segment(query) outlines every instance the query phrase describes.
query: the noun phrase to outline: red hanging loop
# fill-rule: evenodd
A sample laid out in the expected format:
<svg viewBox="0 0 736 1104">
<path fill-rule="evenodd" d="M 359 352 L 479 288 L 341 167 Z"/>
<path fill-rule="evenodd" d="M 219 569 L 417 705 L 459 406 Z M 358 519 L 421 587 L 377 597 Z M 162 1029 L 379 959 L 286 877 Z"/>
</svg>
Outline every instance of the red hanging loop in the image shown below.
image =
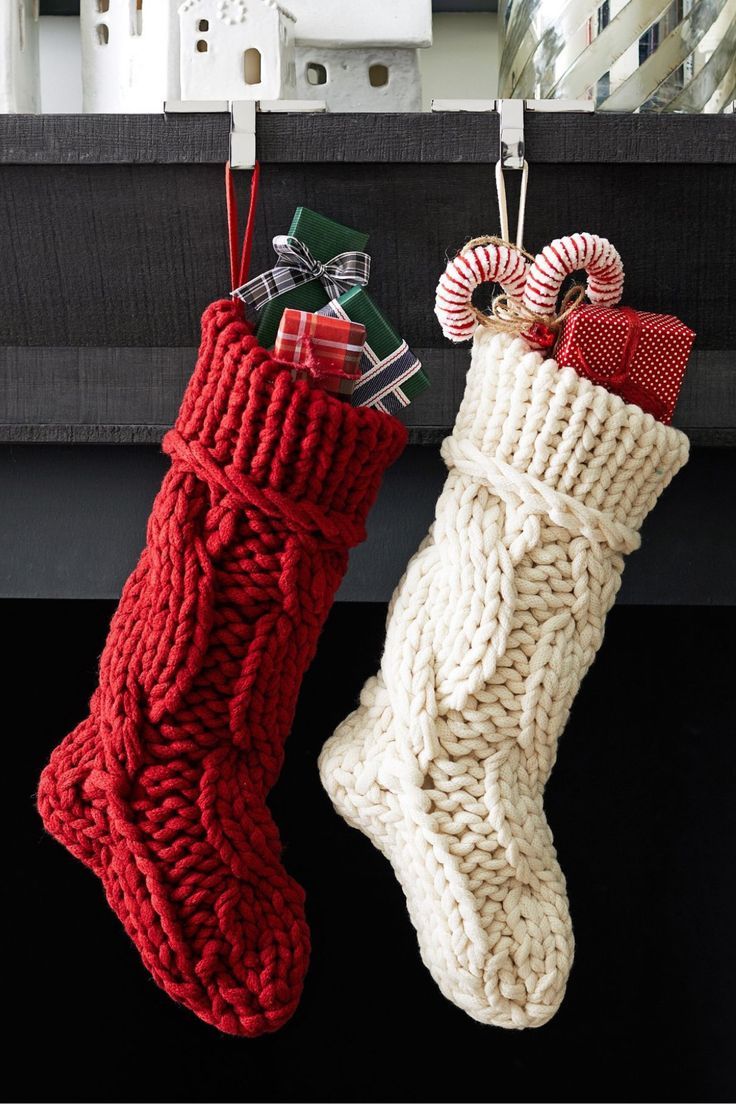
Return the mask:
<svg viewBox="0 0 736 1104">
<path fill-rule="evenodd" d="M 251 176 L 249 206 L 242 248 L 238 263 L 238 251 L 239 237 L 237 202 L 233 172 L 229 161 L 225 167 L 226 200 L 228 227 L 231 291 L 245 283 L 250 266 L 260 174 L 260 164 L 256 161 Z"/>
</svg>

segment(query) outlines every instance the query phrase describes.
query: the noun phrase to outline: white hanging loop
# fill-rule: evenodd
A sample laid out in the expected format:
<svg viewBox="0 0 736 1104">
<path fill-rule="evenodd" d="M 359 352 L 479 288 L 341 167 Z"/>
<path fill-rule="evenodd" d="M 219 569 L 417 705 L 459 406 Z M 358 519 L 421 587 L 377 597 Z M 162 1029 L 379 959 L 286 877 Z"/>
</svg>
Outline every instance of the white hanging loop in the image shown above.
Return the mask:
<svg viewBox="0 0 736 1104">
<path fill-rule="evenodd" d="M 509 226 L 506 191 L 502 160 L 496 162 L 495 175 L 498 203 L 501 239 L 515 245 L 520 251 L 523 247 L 523 239 L 527 188 L 529 168 L 526 159 L 522 164 L 522 170 L 519 200 L 519 208 L 515 241 L 511 242 L 509 235 Z"/>
</svg>

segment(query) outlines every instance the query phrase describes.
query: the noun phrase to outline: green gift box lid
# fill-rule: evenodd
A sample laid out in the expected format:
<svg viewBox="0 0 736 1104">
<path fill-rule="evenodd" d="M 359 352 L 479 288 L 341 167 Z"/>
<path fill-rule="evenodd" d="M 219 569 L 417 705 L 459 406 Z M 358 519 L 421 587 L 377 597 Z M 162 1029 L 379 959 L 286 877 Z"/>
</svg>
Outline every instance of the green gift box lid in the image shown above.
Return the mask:
<svg viewBox="0 0 736 1104">
<path fill-rule="evenodd" d="M 355 251 L 365 251 L 369 235 L 345 226 L 305 207 L 301 206 L 296 209 L 288 233 L 303 242 L 318 261 L 325 263 L 342 252 Z M 314 280 L 285 292 L 267 303 L 259 315 L 257 333 L 258 340 L 266 348 L 273 347 L 283 312 L 287 307 L 315 313 L 327 304 L 328 296 L 319 280 Z"/>
</svg>

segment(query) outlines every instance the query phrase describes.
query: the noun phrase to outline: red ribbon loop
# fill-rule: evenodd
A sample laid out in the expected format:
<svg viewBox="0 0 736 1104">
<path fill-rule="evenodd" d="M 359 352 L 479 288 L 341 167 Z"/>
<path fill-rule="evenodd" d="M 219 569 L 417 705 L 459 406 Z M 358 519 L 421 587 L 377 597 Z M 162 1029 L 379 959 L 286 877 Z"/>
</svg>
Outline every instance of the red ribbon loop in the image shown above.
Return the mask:
<svg viewBox="0 0 736 1104">
<path fill-rule="evenodd" d="M 237 200 L 233 172 L 229 161 L 225 167 L 226 203 L 227 211 L 230 269 L 231 291 L 245 283 L 250 266 L 260 175 L 260 164 L 256 161 L 251 177 L 248 212 L 242 248 L 238 260 L 238 221 Z"/>
<path fill-rule="evenodd" d="M 521 334 L 527 341 L 538 349 L 550 349 L 555 345 L 556 337 L 555 331 L 545 324 L 540 322 L 533 322 L 528 329 Z"/>
</svg>

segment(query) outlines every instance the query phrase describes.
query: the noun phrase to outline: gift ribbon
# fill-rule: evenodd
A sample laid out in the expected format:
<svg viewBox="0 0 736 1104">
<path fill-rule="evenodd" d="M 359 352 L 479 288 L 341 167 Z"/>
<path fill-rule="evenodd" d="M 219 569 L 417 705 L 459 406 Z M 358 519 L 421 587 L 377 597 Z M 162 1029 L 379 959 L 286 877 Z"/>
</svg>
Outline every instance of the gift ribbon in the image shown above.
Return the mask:
<svg viewBox="0 0 736 1104">
<path fill-rule="evenodd" d="M 617 308 L 617 314 L 624 315 L 628 326 L 627 340 L 623 351 L 621 368 L 611 375 L 603 375 L 591 366 L 579 345 L 574 346 L 569 356 L 565 357 L 565 365 L 574 368 L 593 382 L 618 395 L 626 402 L 637 405 L 661 421 L 667 414 L 666 405 L 657 395 L 636 381 L 629 378 L 629 374 L 640 340 L 642 328 L 638 312 L 630 307 Z"/>
<path fill-rule="evenodd" d="M 382 360 L 366 341 L 360 360 L 368 362 L 359 375 L 360 380 L 353 393 L 353 405 L 368 406 L 380 404 L 386 396 L 396 393 L 401 406 L 406 406 L 409 402 L 398 395 L 398 389 L 421 368 L 421 363 L 406 343 L 403 339 L 398 346 Z M 350 316 L 339 302 L 333 300 L 325 307 L 317 313 L 351 322 Z"/>
<path fill-rule="evenodd" d="M 370 258 L 367 253 L 359 251 L 349 251 L 341 253 L 324 263 L 315 258 L 305 243 L 293 235 L 278 235 L 273 240 L 273 247 L 280 262 L 270 270 L 255 277 L 231 292 L 257 312 L 269 301 L 292 289 L 318 279 L 323 286 L 328 298 L 335 298 L 355 285 L 366 286 L 370 271 Z"/>
<path fill-rule="evenodd" d="M 539 322 L 535 322 L 530 325 L 528 330 L 522 332 L 521 336 L 537 350 L 551 350 L 555 345 L 557 338 L 555 331 L 549 326 L 544 323 Z"/>
</svg>

